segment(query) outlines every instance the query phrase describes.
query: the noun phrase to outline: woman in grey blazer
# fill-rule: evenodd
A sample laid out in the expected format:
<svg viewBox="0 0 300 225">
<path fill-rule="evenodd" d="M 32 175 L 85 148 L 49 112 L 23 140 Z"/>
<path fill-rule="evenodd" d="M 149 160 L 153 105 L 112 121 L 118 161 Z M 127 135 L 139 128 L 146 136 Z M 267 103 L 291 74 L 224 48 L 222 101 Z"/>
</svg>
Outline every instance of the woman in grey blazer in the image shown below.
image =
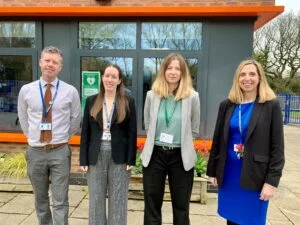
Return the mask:
<svg viewBox="0 0 300 225">
<path fill-rule="evenodd" d="M 170 53 L 164 60 L 152 86 L 152 90 L 147 93 L 144 110 L 145 129 L 147 130 L 147 139 L 141 157 L 143 165 L 143 181 L 145 205 L 144 218 L 144 225 L 157 225 L 162 224 L 161 209 L 163 200 L 165 180 L 167 175 L 169 180 L 173 211 L 174 225 L 189 225 L 189 203 L 192 189 L 194 172 L 194 166 L 196 159 L 196 155 L 193 145 L 193 137 L 199 132 L 200 120 L 200 102 L 198 92 L 193 90 L 191 76 L 187 65 L 183 57 L 177 53 Z"/>
</svg>

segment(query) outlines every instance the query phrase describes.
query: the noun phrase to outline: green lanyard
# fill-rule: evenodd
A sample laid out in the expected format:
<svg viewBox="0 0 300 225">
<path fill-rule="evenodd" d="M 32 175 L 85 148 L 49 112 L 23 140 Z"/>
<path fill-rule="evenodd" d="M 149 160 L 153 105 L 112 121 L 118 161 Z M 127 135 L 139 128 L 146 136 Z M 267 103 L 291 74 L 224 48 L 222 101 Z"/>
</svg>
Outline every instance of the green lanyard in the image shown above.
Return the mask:
<svg viewBox="0 0 300 225">
<path fill-rule="evenodd" d="M 174 114 L 178 101 L 177 100 L 172 110 L 170 115 L 168 115 L 167 106 L 167 99 L 164 99 L 165 111 L 165 118 L 166 126 L 168 127 L 171 120 Z"/>
</svg>

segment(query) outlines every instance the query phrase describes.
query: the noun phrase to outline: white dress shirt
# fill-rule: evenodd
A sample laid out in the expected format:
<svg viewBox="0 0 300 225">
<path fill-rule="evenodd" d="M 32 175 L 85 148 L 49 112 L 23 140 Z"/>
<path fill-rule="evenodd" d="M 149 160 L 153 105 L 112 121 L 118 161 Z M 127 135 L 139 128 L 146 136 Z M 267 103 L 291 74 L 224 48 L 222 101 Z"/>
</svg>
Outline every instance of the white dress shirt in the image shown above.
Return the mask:
<svg viewBox="0 0 300 225">
<path fill-rule="evenodd" d="M 43 94 L 43 97 L 46 89 L 46 82 L 42 79 L 23 85 L 19 93 L 18 102 L 18 116 L 21 127 L 28 140 L 28 144 L 31 146 L 43 146 L 47 144 L 52 144 L 67 143 L 71 136 L 75 133 L 79 131 L 81 118 L 81 108 L 79 95 L 76 88 L 60 80 L 59 81 L 59 86 L 57 91 L 57 95 L 53 103 L 52 110 L 52 139 L 50 143 L 40 143 L 40 132 L 39 126 L 42 120 L 43 108 L 42 100 L 40 92 L 39 82 L 41 82 Z M 55 95 L 57 87 L 58 80 L 57 78 L 51 83 L 52 85 L 51 89 L 52 97 Z"/>
</svg>

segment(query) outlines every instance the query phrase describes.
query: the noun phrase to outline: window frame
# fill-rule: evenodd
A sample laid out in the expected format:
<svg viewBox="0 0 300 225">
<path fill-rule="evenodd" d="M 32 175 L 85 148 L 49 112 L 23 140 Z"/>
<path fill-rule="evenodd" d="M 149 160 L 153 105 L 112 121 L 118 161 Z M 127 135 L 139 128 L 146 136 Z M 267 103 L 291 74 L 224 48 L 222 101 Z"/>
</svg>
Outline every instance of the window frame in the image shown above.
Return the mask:
<svg viewBox="0 0 300 225">
<path fill-rule="evenodd" d="M 33 48 L 15 48 L 17 47 L 12 48 L 8 47 L 2 48 L 0 48 L 0 55 L 3 56 L 31 56 L 32 70 L 32 81 L 39 79 L 39 65 L 38 67 L 39 52 L 41 51 L 42 41 L 42 28 L 41 23 L 40 21 L 30 20 L 9 20 L 9 22 L 34 22 L 35 24 L 35 47 Z M 0 132 L 22 132 L 20 125 L 16 123 L 15 127 L 9 130 L 4 130 L 1 126 L 0 128 Z M 1 20 L 1 22 L 8 22 L 8 20 Z M 16 114 L 16 122 L 18 116 Z M 9 112 L 12 113 L 14 112 Z"/>
</svg>

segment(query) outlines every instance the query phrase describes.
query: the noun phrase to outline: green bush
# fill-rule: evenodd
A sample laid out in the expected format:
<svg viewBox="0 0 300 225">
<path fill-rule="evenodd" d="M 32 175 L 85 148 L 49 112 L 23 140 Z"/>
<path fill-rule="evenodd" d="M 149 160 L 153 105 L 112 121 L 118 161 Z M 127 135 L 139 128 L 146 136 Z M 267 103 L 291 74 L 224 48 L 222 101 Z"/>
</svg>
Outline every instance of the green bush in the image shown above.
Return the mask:
<svg viewBox="0 0 300 225">
<path fill-rule="evenodd" d="M 201 153 L 197 152 L 196 151 L 197 157 L 197 159 L 195 165 L 195 170 L 197 175 L 199 176 L 206 173 L 207 165 L 207 161 Z"/>
<path fill-rule="evenodd" d="M 27 166 L 26 162 L 25 155 L 24 153 L 17 153 L 15 154 L 9 155 L 5 155 L 0 162 L 0 174 L 7 177 L 11 177 L 19 179 L 19 178 L 23 178 L 27 176 Z"/>
<path fill-rule="evenodd" d="M 142 174 L 142 162 L 140 157 L 141 153 L 141 151 L 137 151 L 136 156 L 136 165 L 134 166 L 132 170 L 132 174 L 136 175 L 137 174 Z"/>
</svg>

